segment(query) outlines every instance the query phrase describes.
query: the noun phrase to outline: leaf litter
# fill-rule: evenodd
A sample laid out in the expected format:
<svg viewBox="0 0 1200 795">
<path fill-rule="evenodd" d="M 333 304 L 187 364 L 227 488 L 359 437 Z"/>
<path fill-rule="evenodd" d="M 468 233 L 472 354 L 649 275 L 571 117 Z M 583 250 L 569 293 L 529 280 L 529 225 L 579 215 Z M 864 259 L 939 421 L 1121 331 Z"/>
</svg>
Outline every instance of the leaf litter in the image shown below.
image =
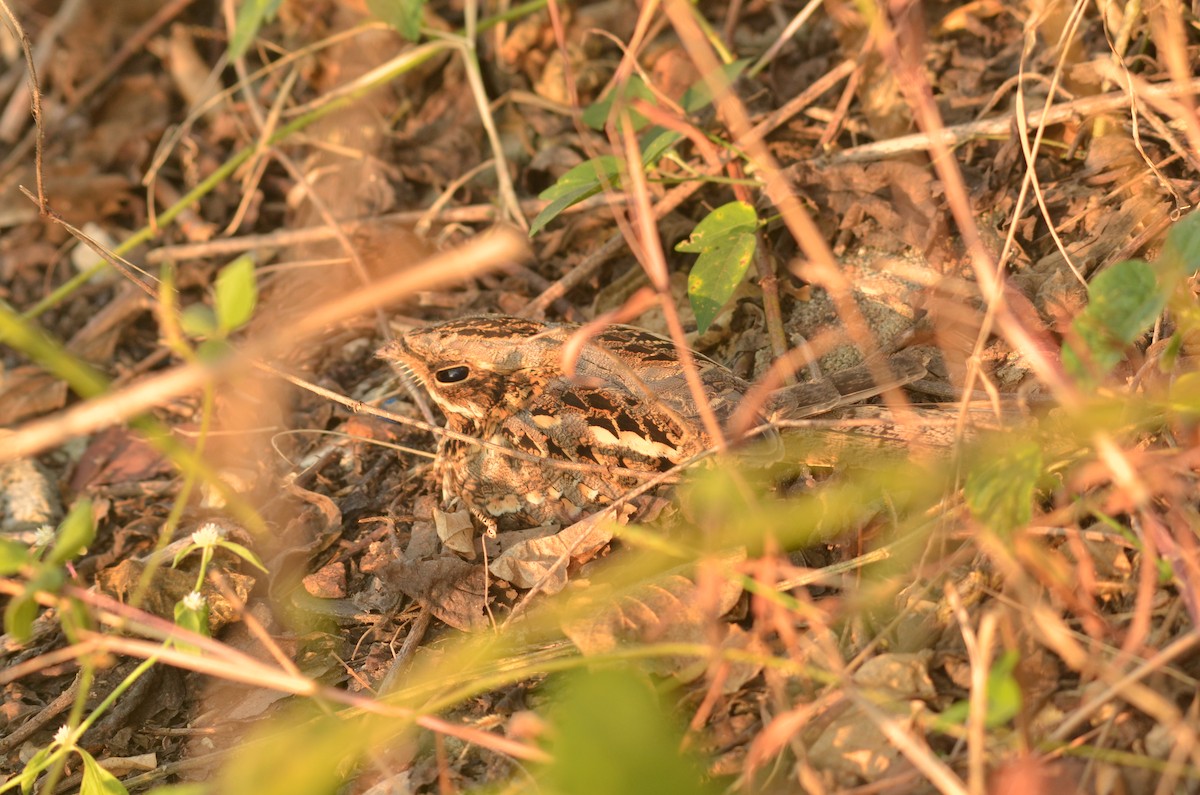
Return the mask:
<svg viewBox="0 0 1200 795">
<path fill-rule="evenodd" d="M 733 86 L 757 124 L 849 59 L 854 70 L 767 131 L 766 145 L 838 260 L 847 295 L 812 266 L 758 186 L 740 196 L 725 182 L 700 178 L 713 153 L 740 151 L 712 106 L 673 107 L 702 78 L 678 20 L 660 16 L 638 47 L 640 89 L 621 95 L 643 119 L 674 120 L 666 158 L 648 163 L 652 203 L 691 182 L 696 190 L 658 219 L 670 299 L 699 349 L 752 379 L 770 368 L 773 339 L 804 349 L 828 372 L 859 365 L 869 353 L 851 338 L 862 321 L 882 351 L 922 350 L 929 374 L 905 392 L 918 413 L 885 422 L 983 440 L 958 460 L 961 478 L 938 468 L 938 454 L 889 468 L 889 454 L 828 455 L 830 434 L 882 425 L 864 413 L 812 418 L 787 467 L 749 477 L 751 494 L 696 488 L 659 512 L 658 529 L 606 527 L 598 544 L 543 533 L 480 542 L 470 521 L 450 535 L 426 458 L 434 433 L 355 412 L 355 401 L 379 403 L 409 420 L 434 419 L 372 355 L 389 333 L 450 316 L 532 310 L 575 323 L 623 307 L 652 283 L 628 244 L 606 249 L 631 198 L 602 196 L 541 218 L 531 261 L 463 283 L 426 289 L 277 352 L 277 366 L 348 399 L 343 405 L 268 378 L 244 378 L 151 404 L 176 441 L 202 450 L 220 485 L 195 475 L 125 426 L 58 437 L 3 487 L 45 492 L 45 523 L 89 497 L 98 533 L 69 568 L 70 579 L 166 620 L 191 586 L 198 562 L 160 569 L 163 526 L 183 540 L 204 522 L 252 505 L 273 532 L 261 537 L 235 522 L 237 538 L 268 565 L 265 577 L 234 555 L 217 555 L 204 585 L 212 631 L 230 649 L 357 696 L 393 680 L 402 704 L 480 733 L 414 730 L 410 745 L 361 733 L 338 755 L 310 760 L 352 778 L 355 792 L 386 783 L 414 792 L 520 781 L 507 738 L 549 749 L 557 670 L 635 659 L 684 729 L 660 747 L 695 749 L 721 784 L 831 791 L 901 786 L 916 791 L 1175 791 L 1200 781 L 1194 646 L 1200 587 L 1195 537 L 1194 245 L 1163 252 L 1167 233 L 1200 199 L 1195 121 L 1195 21 L 1156 11 L 1085 10 L 1077 28 L 1064 12 L 978 2 L 913 6 L 889 23 L 900 58 L 920 56 L 981 236 L 974 249 L 924 145 L 891 55 L 858 8 L 829 4 Z M 374 71 L 410 46 L 358 4 L 282 3 L 233 65 L 218 69 L 231 34 L 218 3 L 122 3 L 118 14 L 31 0 L 14 8 L 36 49 L 47 139 L 41 168 L 52 209 L 96 238 L 121 242 L 152 229 L 126 257 L 159 278 L 170 261 L 180 306 L 211 305 L 232 344 L 293 325 L 337 297 L 482 233 L 506 211 L 495 169 L 507 169 L 527 223 L 547 207 L 535 201 L 573 168 L 607 177 L 577 188 L 574 200 L 627 177 L 613 151 L 614 115 L 590 128 L 571 116 L 607 96 L 638 16 L 619 2 L 529 11 L 481 31 L 477 41 L 490 130 L 462 50 L 445 45 L 465 21 L 456 9 L 426 7 L 428 57 L 380 81 Z M 88 264 L 69 255 L 73 240 L 16 189 L 36 183 L 29 119 L 0 126 L 13 151 L 0 170 L 0 299 L 123 390 L 181 363 L 161 306 L 108 272 L 50 297 Z M 152 754 L 154 774 L 119 773 L 131 791 L 162 781 L 218 781 L 223 792 L 255 784 L 236 749 L 299 698 L 218 669 L 216 677 L 159 664 L 83 737 L 58 786 L 74 789 L 140 753 Z M 66 720 L 74 687 L 87 680 L 87 710 L 118 689 L 135 657 L 54 656 L 81 638 L 66 606 L 38 612 L 26 643 L 5 638 L 2 728 L 6 777 L 16 775 Z M 736 270 L 694 315 L 693 257 L 677 253 L 712 210 L 746 198 L 763 227 L 737 245 L 770 259 L 775 283 Z M 0 415 L 16 431 L 79 406 L 64 369 L 16 344 L 3 350 Z M 696 7 L 736 56 L 763 54 L 799 6 Z M 221 298 L 223 268 L 245 251 L 261 296 Z M 1039 113 L 1048 95 L 1062 112 L 1043 128 L 1032 171 L 1016 109 Z M 1003 266 L 1007 314 L 992 314 L 977 265 L 980 250 Z M 5 515 L 2 538 L 29 546 L 39 523 Z M 22 57 L 6 44 L 6 101 L 18 102 Z M 321 244 L 289 242 L 281 231 L 344 224 Z M 338 109 L 275 140 L 272 134 L 331 103 Z M 658 307 L 632 321 L 665 334 L 669 317 Z M 968 431 L 978 410 L 1006 431 L 991 437 Z M 207 181 L 247 147 L 251 156 L 211 184 Z M 1063 393 L 1056 366 L 1087 388 Z M 14 601 L 24 581 L 14 567 L 4 581 Z M 158 216 L 196 190 L 175 221 Z M 1013 323 L 1029 330 L 1030 347 L 1014 346 Z M 1128 96 L 1135 83 L 1175 92 Z"/>
</svg>

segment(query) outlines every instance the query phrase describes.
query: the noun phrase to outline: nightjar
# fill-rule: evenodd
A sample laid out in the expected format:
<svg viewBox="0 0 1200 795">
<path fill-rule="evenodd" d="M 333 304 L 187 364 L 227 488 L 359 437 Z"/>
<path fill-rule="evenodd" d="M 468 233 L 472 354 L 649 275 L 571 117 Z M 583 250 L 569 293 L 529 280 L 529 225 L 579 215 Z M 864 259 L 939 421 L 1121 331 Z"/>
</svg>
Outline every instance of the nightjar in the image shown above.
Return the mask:
<svg viewBox="0 0 1200 795">
<path fill-rule="evenodd" d="M 551 324 L 505 316 L 474 316 L 416 329 L 384 347 L 378 355 L 403 367 L 422 384 L 445 414 L 448 429 L 495 447 L 443 436 L 434 463 L 448 508 L 460 503 L 491 528 L 513 529 L 554 523 L 567 524 L 598 510 L 648 478 L 665 471 L 714 446 L 688 388 L 672 341 L 656 334 L 626 326 L 612 326 L 587 340 L 580 350 L 572 377 L 563 372 L 563 348 L 578 327 L 570 324 Z M 693 354 L 715 416 L 724 424 L 750 386 L 722 365 L 702 354 Z"/>
</svg>

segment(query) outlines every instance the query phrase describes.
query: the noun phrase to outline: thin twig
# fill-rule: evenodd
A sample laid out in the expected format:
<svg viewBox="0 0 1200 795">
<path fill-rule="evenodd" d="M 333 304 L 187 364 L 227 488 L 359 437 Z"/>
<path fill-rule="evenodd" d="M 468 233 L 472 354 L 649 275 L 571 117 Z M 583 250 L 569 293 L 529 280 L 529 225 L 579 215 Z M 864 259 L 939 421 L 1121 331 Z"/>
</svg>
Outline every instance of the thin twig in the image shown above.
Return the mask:
<svg viewBox="0 0 1200 795">
<path fill-rule="evenodd" d="M 925 131 L 856 147 L 827 157 L 815 159 L 815 166 L 868 162 L 927 151 L 934 146 L 952 148 L 973 140 L 996 137 L 1007 138 L 1013 133 L 1014 119 L 1011 114 L 998 117 Z M 1129 99 L 1126 92 L 1114 92 L 1100 95 L 1085 97 L 1038 111 L 1030 111 L 1026 116 L 1026 126 L 1052 125 L 1128 107 Z M 1147 101 L 1195 95 L 1200 89 L 1200 77 L 1186 83 L 1161 83 L 1148 85 L 1138 90 L 1138 96 Z"/>
<path fill-rule="evenodd" d="M 271 233 L 246 235 L 219 240 L 163 246 L 148 252 L 144 260 L 149 264 L 204 258 L 220 258 L 260 249 L 290 247 L 329 241 L 336 238 L 336 231 L 330 226 L 313 226 L 300 229 L 283 229 Z M 391 225 L 414 226 L 424 223 L 432 224 L 485 223 L 497 221 L 498 211 L 493 204 L 478 204 L 439 210 L 432 218 L 428 209 L 403 211 L 363 218 L 345 220 L 339 225 L 351 236 L 363 230 Z M 607 206 L 608 202 L 603 196 L 595 196 L 567 209 L 564 214 L 589 212 Z M 535 199 L 521 201 L 522 213 L 535 215 L 549 205 L 550 201 Z"/>
</svg>

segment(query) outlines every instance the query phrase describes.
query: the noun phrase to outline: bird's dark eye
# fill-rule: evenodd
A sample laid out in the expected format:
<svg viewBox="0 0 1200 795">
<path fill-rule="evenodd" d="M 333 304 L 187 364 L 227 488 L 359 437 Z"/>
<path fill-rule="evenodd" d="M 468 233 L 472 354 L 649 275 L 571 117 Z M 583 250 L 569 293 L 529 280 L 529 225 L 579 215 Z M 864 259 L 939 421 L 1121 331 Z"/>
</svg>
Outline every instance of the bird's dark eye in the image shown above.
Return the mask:
<svg viewBox="0 0 1200 795">
<path fill-rule="evenodd" d="M 469 368 L 465 366 L 457 366 L 437 371 L 435 377 L 438 382 L 443 383 L 455 383 L 465 380 L 469 374 Z"/>
</svg>

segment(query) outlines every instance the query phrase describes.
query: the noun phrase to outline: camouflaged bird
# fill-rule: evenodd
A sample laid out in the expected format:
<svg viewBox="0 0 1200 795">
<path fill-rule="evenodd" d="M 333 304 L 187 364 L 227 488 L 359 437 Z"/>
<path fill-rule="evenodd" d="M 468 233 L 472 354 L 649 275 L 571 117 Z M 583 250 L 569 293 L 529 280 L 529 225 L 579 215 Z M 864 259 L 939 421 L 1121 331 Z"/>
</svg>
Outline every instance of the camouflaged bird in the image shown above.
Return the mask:
<svg viewBox="0 0 1200 795">
<path fill-rule="evenodd" d="M 447 429 L 487 444 L 445 436 L 440 442 L 434 464 L 448 509 L 461 503 L 491 530 L 570 523 L 621 497 L 632 488 L 715 446 L 684 377 L 675 346 L 669 339 L 629 326 L 611 326 L 582 343 L 572 376 L 564 373 L 563 348 L 580 327 L 570 324 L 550 324 L 506 316 L 475 316 L 415 329 L 381 349 L 378 356 L 396 363 L 419 380 L 445 414 Z M 699 353 L 692 353 L 714 417 L 724 426 L 751 386 L 718 362 Z M 817 395 L 798 399 L 828 409 L 840 398 L 834 386 L 820 385 Z"/>
<path fill-rule="evenodd" d="M 447 505 L 460 501 L 490 527 L 535 526 L 554 522 L 567 524 L 611 502 L 649 476 L 661 473 L 714 446 L 685 381 L 673 342 L 655 334 L 625 326 L 612 326 L 582 344 L 572 377 L 563 373 L 563 347 L 579 326 L 549 324 L 506 316 L 477 316 L 412 330 L 380 351 L 380 356 L 397 363 L 419 380 L 446 415 L 448 429 L 527 456 L 510 456 L 499 450 L 450 437 L 441 439 L 435 463 Z M 747 383 L 707 356 L 693 354 L 716 419 L 724 423 L 748 388 Z M 546 463 L 546 458 L 583 466 L 565 468 Z"/>
</svg>

